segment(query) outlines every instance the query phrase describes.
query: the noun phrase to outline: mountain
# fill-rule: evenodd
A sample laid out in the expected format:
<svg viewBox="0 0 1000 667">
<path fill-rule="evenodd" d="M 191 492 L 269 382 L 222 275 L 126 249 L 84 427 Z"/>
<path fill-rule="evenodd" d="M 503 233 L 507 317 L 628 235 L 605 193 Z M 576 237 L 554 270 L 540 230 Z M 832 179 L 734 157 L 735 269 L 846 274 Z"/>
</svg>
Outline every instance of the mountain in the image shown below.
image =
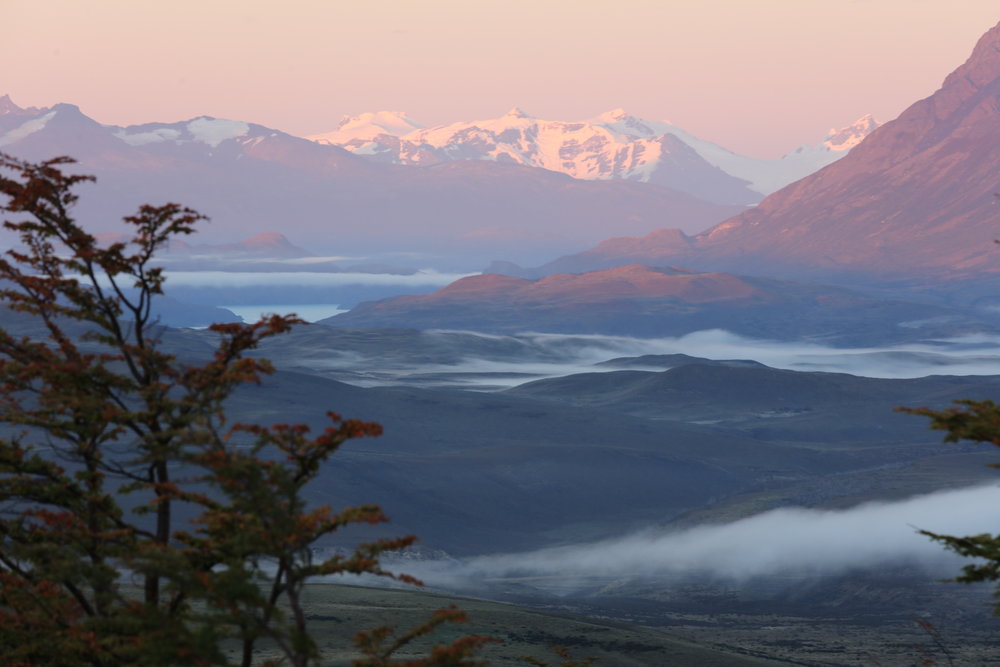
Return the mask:
<svg viewBox="0 0 1000 667">
<path fill-rule="evenodd" d="M 608 241 L 587 253 L 554 263 L 541 271 L 583 270 L 636 261 L 679 263 L 700 268 L 829 278 L 846 275 L 923 280 L 928 283 L 1000 275 L 1000 254 L 992 240 L 998 237 L 998 185 L 993 175 L 1000 172 L 1000 24 L 980 38 L 968 61 L 947 77 L 939 91 L 907 108 L 898 118 L 879 127 L 844 158 L 766 198 L 758 206 L 693 237 L 675 232 L 657 232 L 640 239 Z"/>
<path fill-rule="evenodd" d="M 310 257 L 311 253 L 290 243 L 284 235 L 274 232 L 264 232 L 238 242 L 217 245 L 197 244 L 193 245 L 178 239 L 172 239 L 159 258 L 166 261 L 178 259 L 229 260 L 257 260 L 290 259 Z M 128 242 L 130 237 L 123 233 L 100 233 L 95 235 L 99 242 L 106 244 L 118 242 Z"/>
<path fill-rule="evenodd" d="M 907 415 L 892 415 L 896 405 L 946 404 L 965 395 L 983 396 L 996 395 L 1000 388 L 998 376 L 972 376 L 962 377 L 937 375 L 905 380 L 861 377 L 843 373 L 807 372 L 775 369 L 758 363 L 679 359 L 666 370 L 658 372 L 635 370 L 586 373 L 532 381 L 510 389 L 505 393 L 582 406 L 599 406 L 654 418 L 734 424 L 746 423 L 766 413 L 777 418 L 768 428 L 804 435 L 803 421 L 840 418 L 839 426 L 815 430 L 809 437 L 815 440 L 879 439 L 885 435 L 877 424 L 895 420 L 899 428 L 912 428 L 915 436 L 926 426 Z"/>
<path fill-rule="evenodd" d="M 0 134 L 5 134 L 10 131 L 23 124 L 25 119 L 35 117 L 41 114 L 41 110 L 35 107 L 22 108 L 15 104 L 9 95 L 5 94 L 0 99 Z"/>
<path fill-rule="evenodd" d="M 694 239 L 679 229 L 662 228 L 639 237 L 613 237 L 602 241 L 594 247 L 579 253 L 561 257 L 534 268 L 525 268 L 510 262 L 493 261 L 485 271 L 525 278 L 538 278 L 558 273 L 578 273 L 601 270 L 636 263 L 652 266 L 668 265 L 683 258 L 689 266 L 698 266 L 705 259 L 697 253 Z"/>
<path fill-rule="evenodd" d="M 994 330 L 990 325 L 952 309 L 867 297 L 842 288 L 791 281 L 684 269 L 630 265 L 579 274 L 555 274 L 534 280 L 495 274 L 485 274 L 462 278 L 431 294 L 397 297 L 360 304 L 348 312 L 323 320 L 323 324 L 352 327 L 407 327 L 421 329 L 452 329 L 499 333 L 536 332 L 646 336 L 676 336 L 716 327 L 750 337 L 783 340 L 811 337 L 829 342 L 858 345 Z"/>
<path fill-rule="evenodd" d="M 302 258 L 312 256 L 308 251 L 293 244 L 283 235 L 275 232 L 264 232 L 235 243 L 215 245 L 191 245 L 181 241 L 175 241 L 168 250 L 167 256 L 172 258 L 177 256 L 190 257 L 215 257 L 221 259 L 283 259 Z"/>
<path fill-rule="evenodd" d="M 307 137 L 320 144 L 340 146 L 359 154 L 366 154 L 378 148 L 384 142 L 391 143 L 390 137 L 399 137 L 424 127 L 409 119 L 404 112 L 382 111 L 384 112 L 368 112 L 355 116 L 344 116 L 335 131 Z"/>
<path fill-rule="evenodd" d="M 729 204 L 747 204 L 842 157 L 879 124 L 869 115 L 840 130 L 834 129 L 816 146 L 802 146 L 777 161 L 739 156 L 715 144 L 702 140 L 667 121 L 645 121 L 618 108 L 585 121 L 571 122 L 535 119 L 516 107 L 502 117 L 423 128 L 398 111 L 370 113 L 345 118 L 336 131 L 308 137 L 319 143 L 340 146 L 359 155 L 396 164 L 430 165 L 453 160 L 491 160 L 540 167 L 584 179 L 626 179 L 668 186 L 710 201 Z"/>
<path fill-rule="evenodd" d="M 626 234 L 644 233 L 666 225 L 679 226 L 693 233 L 733 215 L 743 207 L 712 204 L 670 188 L 635 182 L 600 182 L 579 180 L 545 170 L 514 164 L 483 162 L 450 162 L 424 167 L 374 163 L 337 146 L 324 145 L 252 123 L 206 117 L 175 123 L 151 123 L 126 127 L 105 126 L 84 115 L 77 106 L 60 104 L 48 109 L 20 109 L 6 97 L 1 106 L 0 150 L 33 161 L 69 154 L 80 161 L 79 171 L 98 175 L 98 184 L 82 186 L 76 212 L 95 232 L 121 233 L 119 219 L 143 202 L 178 201 L 210 216 L 212 223 L 203 227 L 197 242 L 217 244 L 277 230 L 316 253 L 359 256 L 399 253 L 441 262 L 441 257 L 459 257 L 465 271 L 507 252 L 537 261 L 599 241 L 613 231 Z"/>
<path fill-rule="evenodd" d="M 816 144 L 800 146 L 776 160 L 761 159 L 739 155 L 710 142 L 706 141 L 675 127 L 671 131 L 711 164 L 736 177 L 749 181 L 752 189 L 764 195 L 769 194 L 816 171 L 842 158 L 881 124 L 870 114 L 866 114 L 843 128 L 831 128 L 823 140 Z"/>
</svg>

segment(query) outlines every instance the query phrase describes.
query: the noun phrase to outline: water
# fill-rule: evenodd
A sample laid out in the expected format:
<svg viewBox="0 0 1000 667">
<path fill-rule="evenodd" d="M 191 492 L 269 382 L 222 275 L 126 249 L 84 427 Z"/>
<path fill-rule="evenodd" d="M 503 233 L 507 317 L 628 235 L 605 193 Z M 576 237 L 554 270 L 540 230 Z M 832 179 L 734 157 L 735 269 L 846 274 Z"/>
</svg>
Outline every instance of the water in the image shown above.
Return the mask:
<svg viewBox="0 0 1000 667">
<path fill-rule="evenodd" d="M 347 311 L 336 304 L 266 304 L 262 305 L 222 305 L 221 307 L 229 310 L 249 323 L 254 322 L 266 315 L 275 314 L 283 315 L 294 314 L 308 322 L 314 322 Z"/>
</svg>

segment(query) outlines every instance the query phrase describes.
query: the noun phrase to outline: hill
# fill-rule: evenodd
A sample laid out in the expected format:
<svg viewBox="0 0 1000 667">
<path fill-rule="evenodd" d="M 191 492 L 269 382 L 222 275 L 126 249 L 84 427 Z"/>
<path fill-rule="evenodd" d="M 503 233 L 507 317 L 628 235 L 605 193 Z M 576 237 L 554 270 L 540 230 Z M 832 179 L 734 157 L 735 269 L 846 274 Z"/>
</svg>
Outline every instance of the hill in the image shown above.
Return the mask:
<svg viewBox="0 0 1000 667">
<path fill-rule="evenodd" d="M 629 265 L 578 274 L 554 274 L 535 280 L 492 274 L 465 277 L 431 294 L 397 297 L 360 304 L 350 311 L 321 321 L 329 325 L 351 327 L 405 327 L 421 329 L 453 329 L 500 333 L 527 331 L 642 336 L 675 336 L 717 327 L 747 336 L 780 340 L 811 338 L 846 344 L 865 344 L 991 330 L 989 315 L 971 316 L 950 308 L 870 297 L 838 287 L 717 272 L 700 272 L 682 268 Z"/>
</svg>

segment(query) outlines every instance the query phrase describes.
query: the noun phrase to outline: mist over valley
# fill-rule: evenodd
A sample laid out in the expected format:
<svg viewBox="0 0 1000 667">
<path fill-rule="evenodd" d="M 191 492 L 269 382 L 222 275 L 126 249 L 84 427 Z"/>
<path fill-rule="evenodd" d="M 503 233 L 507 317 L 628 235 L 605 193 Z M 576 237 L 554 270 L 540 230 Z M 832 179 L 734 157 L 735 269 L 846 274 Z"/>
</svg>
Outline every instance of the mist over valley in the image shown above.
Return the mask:
<svg viewBox="0 0 1000 667">
<path fill-rule="evenodd" d="M 1000 522 L 999 452 L 929 428 L 928 419 L 902 410 L 1000 398 L 1000 263 L 996 174 L 1000 152 L 1000 26 L 995 26 L 937 92 L 882 124 L 868 114 L 774 160 L 739 155 L 666 121 L 651 121 L 618 109 L 584 120 L 542 120 L 516 107 L 503 116 L 424 127 L 401 111 L 347 115 L 335 130 L 301 136 L 241 119 L 201 116 L 178 122 L 106 125 L 69 103 L 36 109 L 0 97 L 0 149 L 22 160 L 72 154 L 75 172 L 97 174 L 97 184 L 81 183 L 74 213 L 105 247 L 128 242 L 117 220 L 141 201 L 179 201 L 211 217 L 193 236 L 175 239 L 154 262 L 166 279 L 153 307 L 155 344 L 193 366 L 213 358 L 219 335 L 210 324 L 297 313 L 305 322 L 261 342 L 248 356 L 272 361 L 278 371 L 236 391 L 226 405 L 227 423 L 328 425 L 327 411 L 383 425 L 381 438 L 349 440 L 320 471 L 307 501 L 339 508 L 376 502 L 392 523 L 337 531 L 312 547 L 315 556 L 345 554 L 356 542 L 395 533 L 419 535 L 418 547 L 391 554 L 387 565 L 421 578 L 435 594 L 462 595 L 672 632 L 701 651 L 725 650 L 718 664 L 913 664 L 914 618 L 938 628 L 960 665 L 997 662 L 991 586 L 944 583 L 968 562 L 920 532 L 970 536 L 993 533 Z M 607 664 L 659 664 L 681 644 L 644 653 L 637 639 L 600 644 Z M 0 323 L 13 336 L 42 340 L 49 334 L 40 319 L 3 307 Z M 87 325 L 66 325 L 88 353 L 102 350 Z M 995 423 L 969 433 L 996 444 Z M 373 586 L 385 582 L 347 578 L 346 583 Z M 99 286 L 129 293 L 103 276 Z"/>
</svg>

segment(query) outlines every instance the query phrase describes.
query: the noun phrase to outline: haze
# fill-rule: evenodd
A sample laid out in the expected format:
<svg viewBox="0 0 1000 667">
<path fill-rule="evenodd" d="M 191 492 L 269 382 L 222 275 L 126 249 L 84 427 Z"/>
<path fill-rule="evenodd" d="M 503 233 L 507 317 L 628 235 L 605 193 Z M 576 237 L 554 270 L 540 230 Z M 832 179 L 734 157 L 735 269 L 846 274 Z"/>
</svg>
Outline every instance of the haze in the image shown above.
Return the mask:
<svg viewBox="0 0 1000 667">
<path fill-rule="evenodd" d="M 467 119 L 496 117 L 515 104 L 541 118 L 576 120 L 619 106 L 648 119 L 667 119 L 696 134 L 738 152 L 773 158 L 799 145 L 818 141 L 828 127 L 845 125 L 868 111 L 884 122 L 934 90 L 996 16 L 995 1 L 971 0 L 943 3 L 920 0 L 711 0 L 622 0 L 614 5 L 590 0 L 510 1 L 501 4 L 448 1 L 357 3 L 299 0 L 279 5 L 257 1 L 198 3 L 187 0 L 165 3 L 106 0 L 100 2 L 5 0 L 2 4 L 5 32 L 0 51 L 6 67 L 2 87 L 22 106 L 71 102 L 101 122 L 119 124 L 181 120 L 204 114 L 254 122 L 303 135 L 333 130 L 342 115 L 382 109 L 407 111 L 414 120 L 430 125 Z"/>
</svg>

